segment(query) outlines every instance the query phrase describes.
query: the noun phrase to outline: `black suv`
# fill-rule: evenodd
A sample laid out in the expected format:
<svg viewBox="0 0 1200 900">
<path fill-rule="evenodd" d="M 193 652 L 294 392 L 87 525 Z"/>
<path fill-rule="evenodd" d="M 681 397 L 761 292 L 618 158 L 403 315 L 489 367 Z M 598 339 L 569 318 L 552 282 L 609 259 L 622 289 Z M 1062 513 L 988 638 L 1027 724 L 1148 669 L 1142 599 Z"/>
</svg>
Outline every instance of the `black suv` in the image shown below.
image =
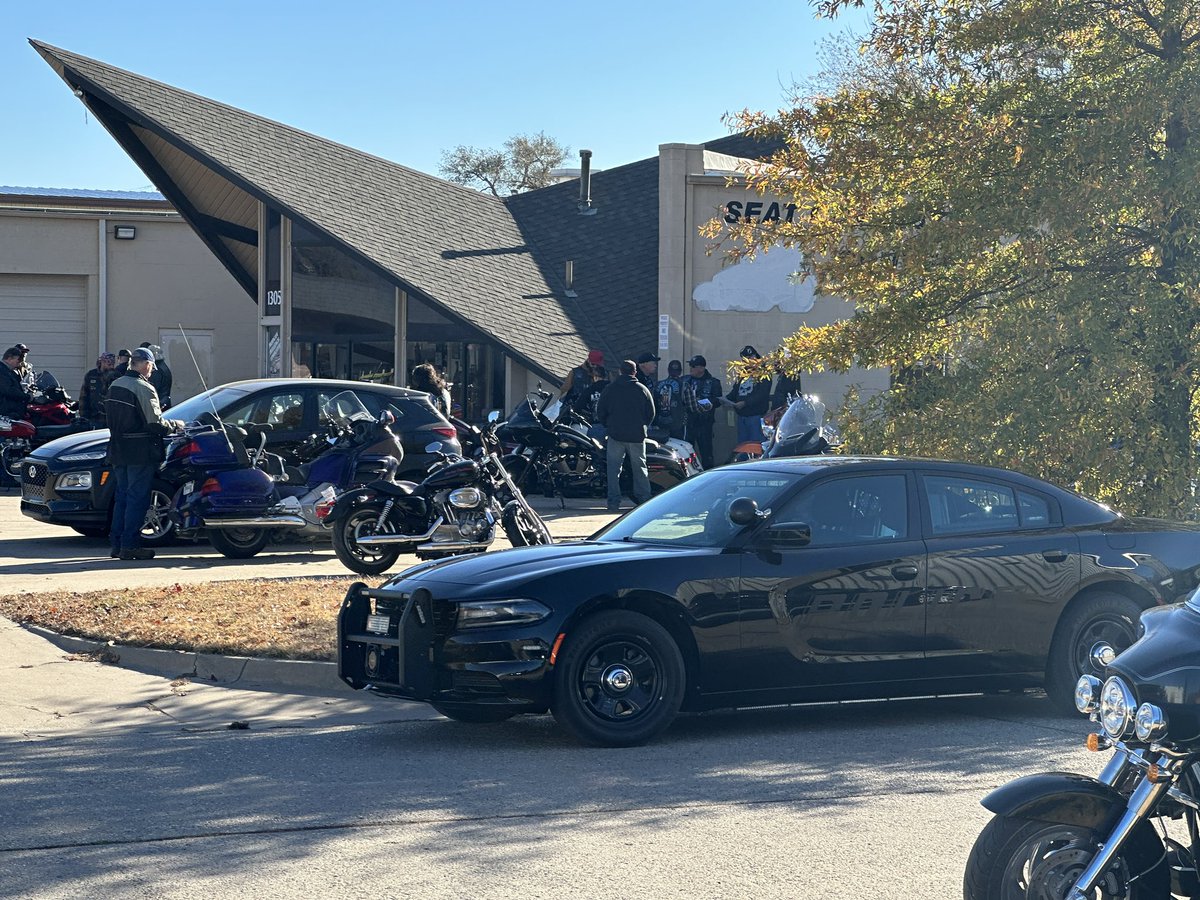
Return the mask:
<svg viewBox="0 0 1200 900">
<path fill-rule="evenodd" d="M 424 452 L 429 443 L 442 442 L 447 452 L 461 452 L 455 430 L 432 405 L 426 393 L 391 386 L 338 380 L 279 378 L 242 381 L 213 388 L 171 408 L 166 417 L 191 421 L 204 412 L 216 412 L 224 422 L 241 425 L 267 423 L 273 426 L 267 440 L 268 449 L 287 458 L 294 447 L 324 427 L 324 402 L 340 392 L 351 389 L 375 416 L 389 409 L 397 420 L 392 427 L 406 451 L 397 476 L 420 481 L 434 457 Z M 99 536 L 108 534 L 115 481 L 105 463 L 109 432 L 104 429 L 79 433 L 52 441 L 34 450 L 21 464 L 21 513 L 44 522 L 71 527 L 82 535 Z M 143 539 L 150 546 L 168 541 L 173 533 L 167 515 L 177 486 L 156 481 Z"/>
</svg>

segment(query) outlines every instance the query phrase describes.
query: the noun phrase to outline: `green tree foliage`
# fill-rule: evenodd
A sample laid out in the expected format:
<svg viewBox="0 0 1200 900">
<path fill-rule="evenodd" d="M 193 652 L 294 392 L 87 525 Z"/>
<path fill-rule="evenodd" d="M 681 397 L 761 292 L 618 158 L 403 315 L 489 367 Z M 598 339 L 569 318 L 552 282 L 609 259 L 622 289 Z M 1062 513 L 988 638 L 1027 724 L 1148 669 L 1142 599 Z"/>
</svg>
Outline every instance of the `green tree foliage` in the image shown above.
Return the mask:
<svg viewBox="0 0 1200 900">
<path fill-rule="evenodd" d="M 894 387 L 879 397 L 850 397 L 845 430 L 855 450 L 940 456 L 1015 466 L 1112 502 L 1133 513 L 1184 514 L 1195 511 L 1195 473 L 1200 184 L 1196 130 L 1200 87 L 1200 1 L 1172 0 L 878 0 L 870 33 L 850 57 L 842 55 L 816 89 L 794 93 L 791 106 L 774 114 L 743 112 L 735 123 L 785 143 L 748 181 L 759 191 L 792 198 L 808 214 L 787 222 L 709 224 L 705 230 L 737 257 L 785 244 L 800 249 L 819 293 L 855 300 L 856 315 L 834 325 L 804 329 L 786 339 L 764 367 L 787 371 L 845 370 L 853 364 L 893 367 Z M 826 0 L 818 11 L 834 17 L 845 0 Z"/>
<path fill-rule="evenodd" d="M 488 192 L 497 197 L 505 196 L 550 185 L 550 172 L 561 165 L 571 150 L 539 131 L 536 135 L 516 135 L 505 141 L 502 149 L 483 149 L 462 145 L 443 153 L 438 172 L 447 180 Z"/>
</svg>

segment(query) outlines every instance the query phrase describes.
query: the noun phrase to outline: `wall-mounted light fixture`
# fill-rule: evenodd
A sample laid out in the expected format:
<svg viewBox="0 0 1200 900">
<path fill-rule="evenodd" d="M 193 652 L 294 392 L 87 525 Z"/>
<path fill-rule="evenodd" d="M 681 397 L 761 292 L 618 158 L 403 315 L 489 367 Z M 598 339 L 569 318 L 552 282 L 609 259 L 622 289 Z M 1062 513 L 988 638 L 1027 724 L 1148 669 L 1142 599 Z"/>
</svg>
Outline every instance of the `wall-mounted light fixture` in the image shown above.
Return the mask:
<svg viewBox="0 0 1200 900">
<path fill-rule="evenodd" d="M 114 226 L 114 237 L 119 240 L 132 240 L 136 238 L 136 226 L 118 226 Z"/>
</svg>

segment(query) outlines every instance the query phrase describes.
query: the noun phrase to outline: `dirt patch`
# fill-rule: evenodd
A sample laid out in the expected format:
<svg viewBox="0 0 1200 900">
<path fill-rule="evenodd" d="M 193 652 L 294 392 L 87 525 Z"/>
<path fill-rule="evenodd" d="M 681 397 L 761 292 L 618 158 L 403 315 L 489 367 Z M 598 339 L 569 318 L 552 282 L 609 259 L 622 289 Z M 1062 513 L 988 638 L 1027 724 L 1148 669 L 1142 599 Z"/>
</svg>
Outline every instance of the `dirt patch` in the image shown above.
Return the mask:
<svg viewBox="0 0 1200 900">
<path fill-rule="evenodd" d="M 112 591 L 35 593 L 0 596 L 0 615 L 23 624 L 37 625 L 67 635 L 128 645 L 224 654 L 310 660 L 332 660 L 335 656 L 336 614 L 350 584 L 361 577 L 229 581 Z M 369 579 L 375 586 L 383 579 Z"/>
</svg>

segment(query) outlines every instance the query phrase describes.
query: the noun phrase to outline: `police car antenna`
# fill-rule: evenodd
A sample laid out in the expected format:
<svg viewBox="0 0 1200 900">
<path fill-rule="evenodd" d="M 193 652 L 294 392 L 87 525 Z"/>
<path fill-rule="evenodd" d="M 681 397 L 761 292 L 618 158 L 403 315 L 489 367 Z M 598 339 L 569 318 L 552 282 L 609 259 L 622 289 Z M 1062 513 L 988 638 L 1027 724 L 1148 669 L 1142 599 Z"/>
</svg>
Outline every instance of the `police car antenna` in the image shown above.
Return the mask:
<svg viewBox="0 0 1200 900">
<path fill-rule="evenodd" d="M 181 324 L 178 324 L 178 328 L 187 348 L 192 361 L 205 392 L 209 390 L 202 372 L 199 366 L 186 334 Z M 208 398 L 214 414 L 219 421 L 220 417 L 214 403 L 211 394 Z"/>
</svg>

